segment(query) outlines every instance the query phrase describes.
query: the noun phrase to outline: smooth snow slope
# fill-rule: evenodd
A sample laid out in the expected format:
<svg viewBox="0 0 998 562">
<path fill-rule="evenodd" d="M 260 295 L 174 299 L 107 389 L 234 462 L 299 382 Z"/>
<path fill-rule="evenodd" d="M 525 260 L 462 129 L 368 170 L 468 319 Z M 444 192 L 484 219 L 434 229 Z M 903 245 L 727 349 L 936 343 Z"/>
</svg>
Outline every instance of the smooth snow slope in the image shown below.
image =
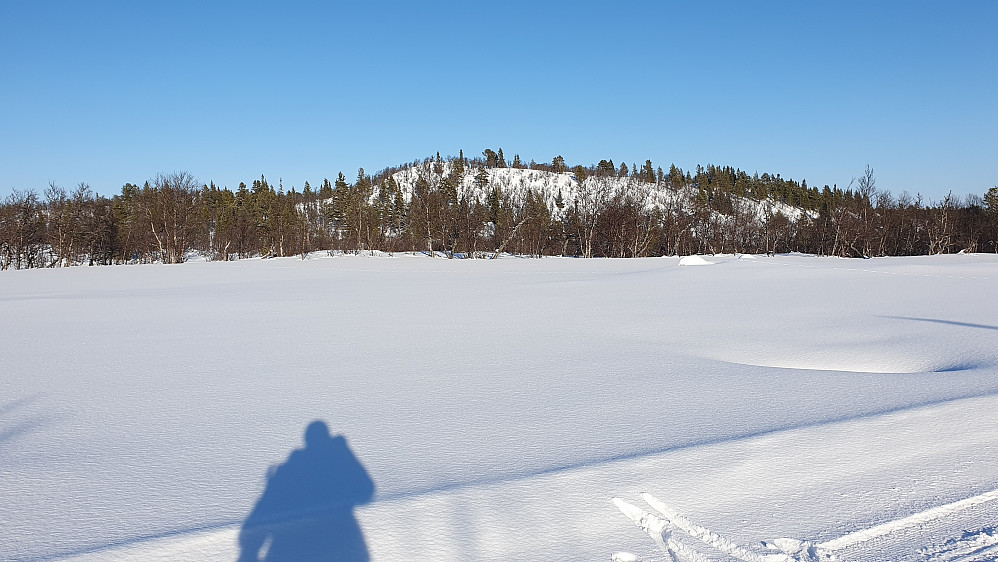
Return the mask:
<svg viewBox="0 0 998 562">
<path fill-rule="evenodd" d="M 264 490 L 267 471 L 302 445 L 302 431 L 315 419 L 343 435 L 377 486 L 375 501 L 356 510 L 373 559 L 606 559 L 616 549 L 655 555 L 650 542 L 609 501 L 649 491 L 713 530 L 747 541 L 787 536 L 824 541 L 998 488 L 998 298 L 998 256 L 962 255 L 864 260 L 787 256 L 748 258 L 712 256 L 713 267 L 681 267 L 675 258 L 629 260 L 505 259 L 494 261 L 362 256 L 3 272 L 0 284 L 0 560 L 62 557 L 235 559 L 237 530 Z M 877 547 L 908 554 L 951 538 L 938 526 L 880 540 Z M 959 523 L 970 532 L 993 526 L 998 511 L 985 505 Z M 849 553 L 862 560 L 874 546 L 858 545 Z"/>
</svg>

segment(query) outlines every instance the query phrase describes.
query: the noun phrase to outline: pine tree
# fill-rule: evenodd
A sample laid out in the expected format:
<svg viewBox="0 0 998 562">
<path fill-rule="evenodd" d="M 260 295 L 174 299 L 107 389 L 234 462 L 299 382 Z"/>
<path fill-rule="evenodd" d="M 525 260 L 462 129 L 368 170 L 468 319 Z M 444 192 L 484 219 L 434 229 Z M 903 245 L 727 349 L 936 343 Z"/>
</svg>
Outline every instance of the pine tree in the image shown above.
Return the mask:
<svg viewBox="0 0 998 562">
<path fill-rule="evenodd" d="M 501 147 L 498 150 L 497 156 L 498 160 L 498 167 L 503 168 L 507 167 L 506 166 L 506 165 Z"/>
<path fill-rule="evenodd" d="M 486 160 L 485 166 L 488 168 L 494 168 L 499 167 L 499 157 L 496 152 L 486 148 L 483 154 Z"/>
<path fill-rule="evenodd" d="M 552 164 L 553 171 L 556 173 L 562 173 L 567 171 L 568 169 L 564 159 L 560 154 L 553 159 Z"/>
</svg>

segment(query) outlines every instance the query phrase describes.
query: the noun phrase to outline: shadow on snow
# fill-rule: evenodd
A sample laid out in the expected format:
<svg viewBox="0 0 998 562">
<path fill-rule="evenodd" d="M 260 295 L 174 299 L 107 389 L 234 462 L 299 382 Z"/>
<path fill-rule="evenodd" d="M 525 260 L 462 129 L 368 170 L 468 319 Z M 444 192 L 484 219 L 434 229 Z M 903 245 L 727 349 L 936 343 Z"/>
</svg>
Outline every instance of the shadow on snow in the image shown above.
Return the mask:
<svg viewBox="0 0 998 562">
<path fill-rule="evenodd" d="M 27 420 L 11 424 L 6 427 L 0 427 L 0 448 L 7 442 L 12 441 L 23 435 L 30 433 L 45 425 L 50 421 L 49 417 L 36 415 L 31 417 Z M 5 417 L 13 412 L 30 406 L 42 398 L 40 393 L 14 400 L 0 407 L 0 418 Z"/>
<path fill-rule="evenodd" d="M 292 452 L 285 463 L 269 471 L 266 488 L 252 511 L 243 523 L 239 535 L 240 561 L 301 561 L 324 560 L 369 561 L 369 556 L 365 540 L 353 512 L 354 507 L 369 502 L 374 494 L 374 485 L 367 472 L 352 452 L 343 436 L 331 436 L 325 422 L 315 421 L 307 427 L 304 438 L 305 446 Z"/>
<path fill-rule="evenodd" d="M 938 319 L 916 317 L 896 316 L 881 316 L 884 318 L 925 322 L 936 323 L 955 326 L 991 330 L 998 330 L 998 326 L 971 323 Z"/>
</svg>

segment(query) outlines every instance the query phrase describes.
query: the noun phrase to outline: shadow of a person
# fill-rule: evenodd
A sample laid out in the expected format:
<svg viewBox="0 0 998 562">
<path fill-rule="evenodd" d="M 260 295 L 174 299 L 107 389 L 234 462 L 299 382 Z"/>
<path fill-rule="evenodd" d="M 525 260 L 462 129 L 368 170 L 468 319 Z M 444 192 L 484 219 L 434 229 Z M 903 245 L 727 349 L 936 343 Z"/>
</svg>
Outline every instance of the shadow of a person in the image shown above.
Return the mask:
<svg viewBox="0 0 998 562">
<path fill-rule="evenodd" d="M 316 560 L 369 561 L 369 555 L 362 533 L 353 513 L 354 506 L 370 502 L 375 487 L 365 469 L 353 454 L 342 436 L 331 437 L 325 422 L 315 420 L 305 430 L 305 447 L 292 452 L 285 463 L 270 471 L 266 488 L 252 511 L 243 524 L 239 535 L 240 561 L 311 561 Z"/>
</svg>

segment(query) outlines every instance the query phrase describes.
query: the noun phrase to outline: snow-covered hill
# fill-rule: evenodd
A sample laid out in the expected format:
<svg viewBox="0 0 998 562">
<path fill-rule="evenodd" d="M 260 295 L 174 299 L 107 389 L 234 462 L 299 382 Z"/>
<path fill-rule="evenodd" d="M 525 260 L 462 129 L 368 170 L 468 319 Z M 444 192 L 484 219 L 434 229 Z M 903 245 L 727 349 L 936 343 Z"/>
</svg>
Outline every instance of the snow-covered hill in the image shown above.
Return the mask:
<svg viewBox="0 0 998 562">
<path fill-rule="evenodd" d="M 610 177 L 588 176 L 580 183 L 573 172 L 556 173 L 543 170 L 512 168 L 488 168 L 472 165 L 465 169 L 456 182 L 459 196 L 485 202 L 492 190 L 496 188 L 518 206 L 523 204 L 529 191 L 539 195 L 546 204 L 553 217 L 559 218 L 577 203 L 583 206 L 591 206 L 616 197 L 628 197 L 646 210 L 693 212 L 698 191 L 694 186 L 673 188 L 664 183 L 649 183 L 634 177 Z M 410 201 L 417 182 L 421 176 L 431 187 L 438 187 L 443 177 L 455 177 L 453 161 L 440 162 L 440 173 L 434 172 L 435 164 L 429 162 L 404 168 L 392 175 L 401 190 L 405 201 Z M 799 220 L 804 210 L 771 199 L 757 200 L 732 195 L 733 205 L 742 212 L 762 220 L 779 212 L 792 221 Z M 487 176 L 487 183 L 483 185 L 476 178 L 483 168 Z M 377 186 L 372 201 L 377 198 Z"/>
</svg>

